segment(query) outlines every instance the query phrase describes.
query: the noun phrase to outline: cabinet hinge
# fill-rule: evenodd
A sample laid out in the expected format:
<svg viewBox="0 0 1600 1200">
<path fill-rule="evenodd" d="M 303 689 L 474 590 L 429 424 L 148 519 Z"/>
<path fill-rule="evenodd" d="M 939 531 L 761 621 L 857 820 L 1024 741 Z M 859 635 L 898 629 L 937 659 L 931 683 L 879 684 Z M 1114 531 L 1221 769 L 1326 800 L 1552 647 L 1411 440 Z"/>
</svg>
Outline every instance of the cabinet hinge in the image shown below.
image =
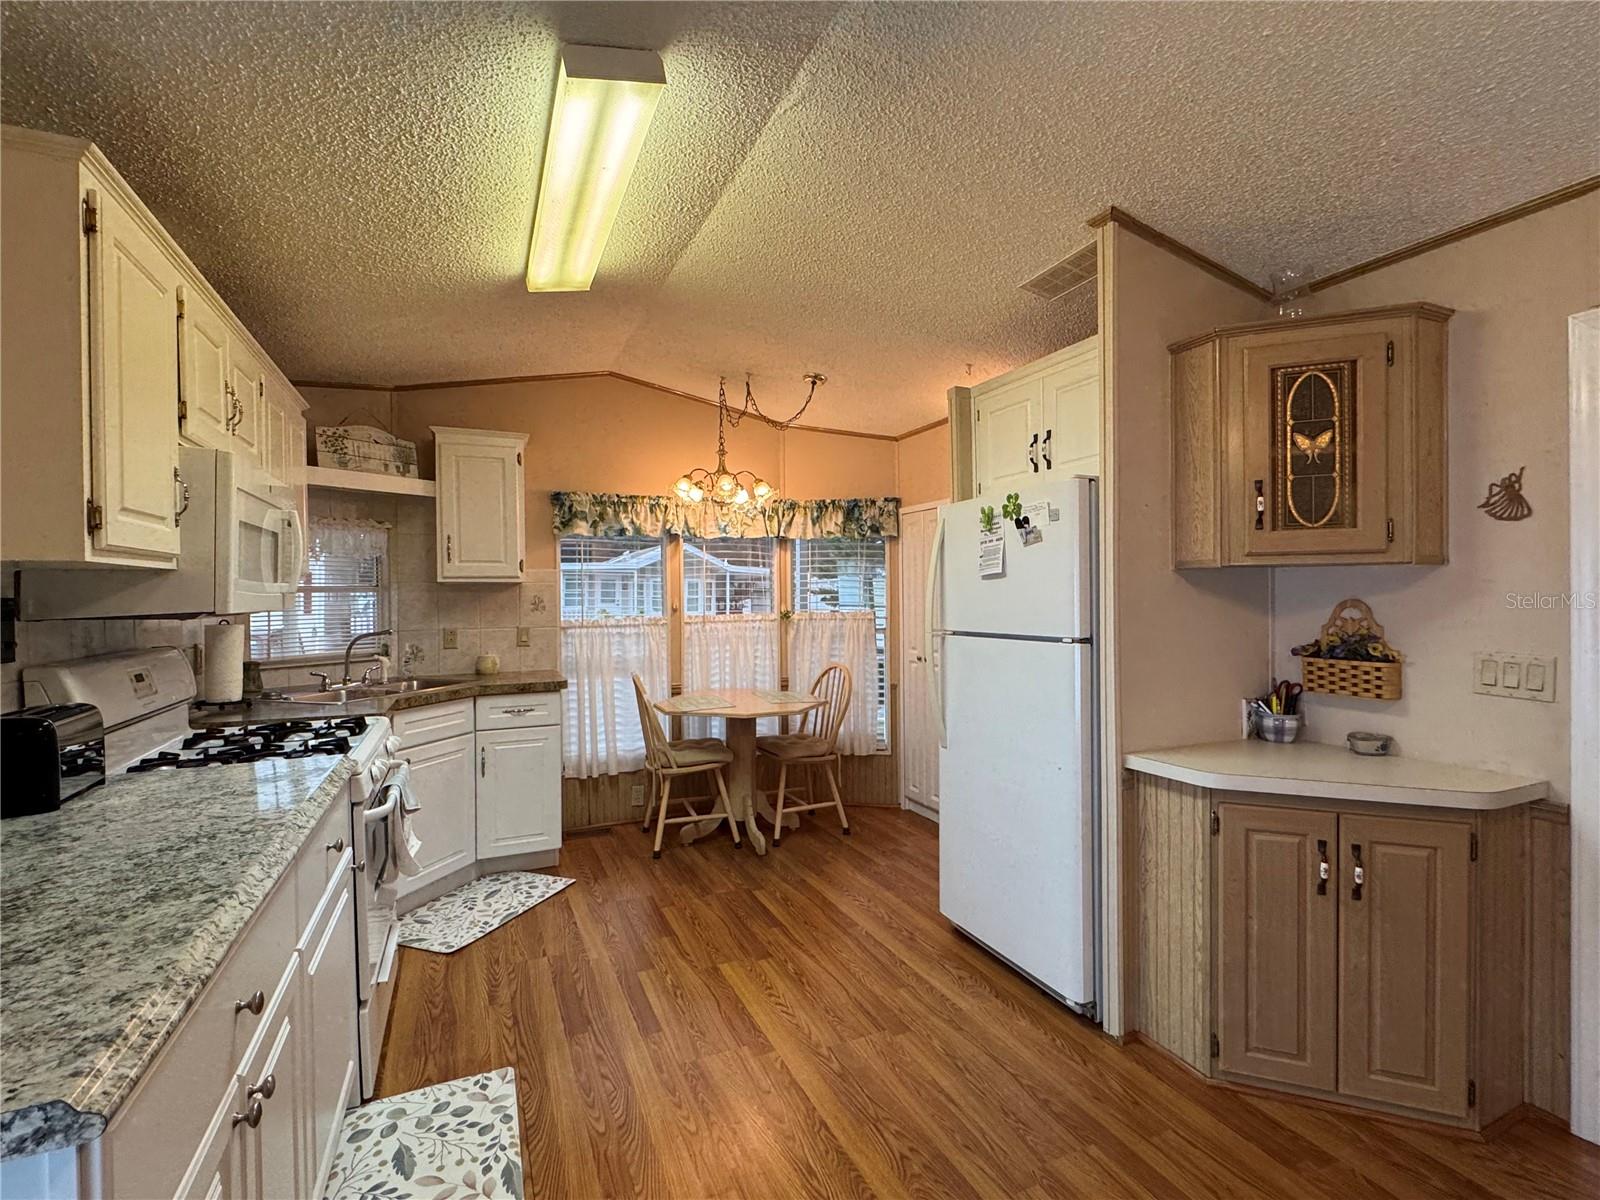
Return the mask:
<svg viewBox="0 0 1600 1200">
<path fill-rule="evenodd" d="M 103 507 L 95 502 L 91 497 L 86 500 L 86 523 L 88 532 L 92 533 L 102 529 L 104 524 Z"/>
<path fill-rule="evenodd" d="M 1478 834 L 1475 832 L 1470 834 L 1469 841 L 1469 855 L 1470 861 L 1476 862 L 1479 858 L 1479 841 Z"/>
<path fill-rule="evenodd" d="M 526 560 L 519 558 L 519 573 L 526 569 L 524 565 L 525 561 Z"/>
<path fill-rule="evenodd" d="M 1386 343 L 1386 365 L 1393 367 L 1394 361 L 1394 344 L 1391 340 Z"/>
<path fill-rule="evenodd" d="M 1393 543 L 1394 539 L 1394 520 L 1391 518 L 1386 521 L 1386 539 L 1388 543 Z"/>
<path fill-rule="evenodd" d="M 1214 1058 L 1220 1057 L 1220 1042 L 1217 1034 L 1214 1031 L 1210 1036 L 1209 1048 L 1211 1057 Z"/>
<path fill-rule="evenodd" d="M 1220 820 L 1219 813 L 1213 809 L 1210 815 L 1210 833 L 1214 836 L 1220 834 Z"/>
<path fill-rule="evenodd" d="M 178 411 L 178 421 L 181 430 L 186 425 L 187 417 L 187 401 L 180 396 L 177 407 Z"/>
<path fill-rule="evenodd" d="M 1467 1084 L 1467 1107 L 1472 1108 L 1476 1106 L 1476 1082 L 1470 1079 Z"/>
<path fill-rule="evenodd" d="M 86 197 L 83 201 L 83 231 L 86 236 L 98 232 L 98 208 Z"/>
</svg>

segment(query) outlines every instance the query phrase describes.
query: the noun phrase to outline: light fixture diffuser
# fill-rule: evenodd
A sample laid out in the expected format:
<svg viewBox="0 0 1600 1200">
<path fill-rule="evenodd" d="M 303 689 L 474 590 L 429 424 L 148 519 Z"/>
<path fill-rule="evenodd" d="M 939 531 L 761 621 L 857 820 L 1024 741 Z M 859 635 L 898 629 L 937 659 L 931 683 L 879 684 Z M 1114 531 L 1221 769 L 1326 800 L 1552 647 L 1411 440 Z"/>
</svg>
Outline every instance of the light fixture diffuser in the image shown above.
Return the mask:
<svg viewBox="0 0 1600 1200">
<path fill-rule="evenodd" d="M 530 246 L 526 280 L 529 292 L 589 290 L 665 83 L 662 59 L 653 51 L 567 44 L 562 51 Z"/>
</svg>

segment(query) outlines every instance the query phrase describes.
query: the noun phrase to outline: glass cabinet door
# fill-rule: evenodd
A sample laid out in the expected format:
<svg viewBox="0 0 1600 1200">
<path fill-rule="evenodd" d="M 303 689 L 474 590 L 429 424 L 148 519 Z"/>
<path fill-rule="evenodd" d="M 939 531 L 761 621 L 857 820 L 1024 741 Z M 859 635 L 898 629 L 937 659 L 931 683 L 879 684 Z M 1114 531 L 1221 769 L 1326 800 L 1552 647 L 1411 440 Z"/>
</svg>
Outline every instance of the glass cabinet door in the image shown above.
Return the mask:
<svg viewBox="0 0 1600 1200">
<path fill-rule="evenodd" d="M 1233 357 L 1242 387 L 1242 455 L 1245 489 L 1240 512 L 1245 555 L 1273 555 L 1382 552 L 1388 541 L 1388 444 L 1390 349 L 1394 341 L 1383 331 L 1358 330 L 1353 332 L 1276 330 L 1239 338 Z"/>
</svg>

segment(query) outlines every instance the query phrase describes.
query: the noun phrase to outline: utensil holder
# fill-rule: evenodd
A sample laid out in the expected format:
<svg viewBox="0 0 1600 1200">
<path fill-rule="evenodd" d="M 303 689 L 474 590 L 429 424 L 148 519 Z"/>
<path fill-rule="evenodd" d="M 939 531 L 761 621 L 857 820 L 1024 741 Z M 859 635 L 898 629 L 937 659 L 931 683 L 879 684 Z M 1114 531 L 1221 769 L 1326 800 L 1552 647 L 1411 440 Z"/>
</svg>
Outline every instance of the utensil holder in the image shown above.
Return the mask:
<svg viewBox="0 0 1600 1200">
<path fill-rule="evenodd" d="M 1284 715 L 1257 713 L 1252 720 L 1256 736 L 1261 740 L 1272 743 L 1291 743 L 1298 739 L 1302 726 L 1302 718 L 1298 715 Z"/>
</svg>

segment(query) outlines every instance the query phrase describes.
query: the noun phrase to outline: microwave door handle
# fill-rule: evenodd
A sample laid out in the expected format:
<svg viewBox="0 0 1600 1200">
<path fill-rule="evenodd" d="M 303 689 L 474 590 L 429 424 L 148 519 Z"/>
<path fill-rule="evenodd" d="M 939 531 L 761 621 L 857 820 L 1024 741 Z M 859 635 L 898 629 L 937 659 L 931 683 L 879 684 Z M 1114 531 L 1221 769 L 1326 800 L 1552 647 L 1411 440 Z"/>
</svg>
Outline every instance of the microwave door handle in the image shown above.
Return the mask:
<svg viewBox="0 0 1600 1200">
<path fill-rule="evenodd" d="M 279 581 L 292 591 L 298 587 L 306 567 L 306 543 L 304 527 L 298 508 L 289 508 L 285 513 L 292 542 L 292 558 L 290 563 L 291 569 L 285 578 Z"/>
</svg>

